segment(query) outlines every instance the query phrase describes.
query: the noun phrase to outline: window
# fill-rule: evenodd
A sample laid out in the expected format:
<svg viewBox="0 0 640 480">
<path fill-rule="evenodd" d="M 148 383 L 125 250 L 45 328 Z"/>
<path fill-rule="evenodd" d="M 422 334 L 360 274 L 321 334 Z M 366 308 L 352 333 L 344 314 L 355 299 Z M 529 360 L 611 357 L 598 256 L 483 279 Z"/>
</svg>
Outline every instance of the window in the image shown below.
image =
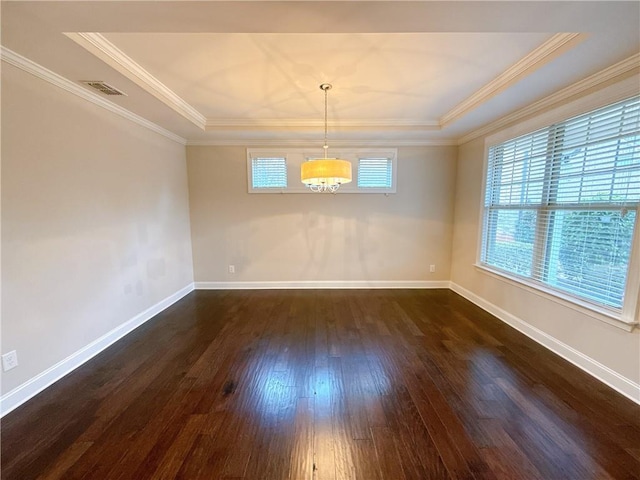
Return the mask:
<svg viewBox="0 0 640 480">
<path fill-rule="evenodd" d="M 309 189 L 300 182 L 300 169 L 302 162 L 324 157 L 323 149 L 285 148 L 262 148 L 260 149 L 247 149 L 247 180 L 249 193 L 311 193 Z M 372 148 L 364 149 L 342 148 L 331 148 L 330 157 L 344 159 L 350 161 L 352 165 L 352 182 L 342 185 L 337 194 L 354 193 L 396 193 L 397 149 L 387 148 Z"/>
<path fill-rule="evenodd" d="M 358 162 L 357 183 L 358 188 L 375 188 L 390 189 L 392 185 L 393 164 L 391 158 L 360 158 Z"/>
<path fill-rule="evenodd" d="M 282 189 L 287 187 L 287 170 L 285 157 L 252 157 L 251 174 L 252 178 L 251 189 Z"/>
<path fill-rule="evenodd" d="M 480 264 L 523 279 L 529 284 L 540 285 L 616 312 L 622 312 L 640 199 L 640 98 L 636 97 L 547 127 L 537 131 L 490 147 L 488 153 L 482 242 L 480 256 Z"/>
</svg>

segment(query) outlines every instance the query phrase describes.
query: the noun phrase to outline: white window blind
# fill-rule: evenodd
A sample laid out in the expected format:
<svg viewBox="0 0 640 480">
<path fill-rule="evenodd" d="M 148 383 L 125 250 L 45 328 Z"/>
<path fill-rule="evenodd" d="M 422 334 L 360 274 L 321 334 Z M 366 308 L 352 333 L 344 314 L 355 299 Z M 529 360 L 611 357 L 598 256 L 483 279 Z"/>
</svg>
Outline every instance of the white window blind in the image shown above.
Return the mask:
<svg viewBox="0 0 640 480">
<path fill-rule="evenodd" d="M 640 195 L 640 98 L 636 97 L 550 126 L 489 148 L 484 209 L 484 221 L 480 263 L 514 274 L 563 292 L 617 310 L 622 309 Z"/>
<path fill-rule="evenodd" d="M 392 184 L 393 164 L 391 159 L 387 158 L 360 158 L 358 164 L 358 180 L 357 182 L 358 188 L 391 188 Z"/>
<path fill-rule="evenodd" d="M 287 174 L 286 159 L 283 157 L 254 157 L 251 162 L 252 182 L 253 189 L 283 188 L 287 188 Z"/>
</svg>

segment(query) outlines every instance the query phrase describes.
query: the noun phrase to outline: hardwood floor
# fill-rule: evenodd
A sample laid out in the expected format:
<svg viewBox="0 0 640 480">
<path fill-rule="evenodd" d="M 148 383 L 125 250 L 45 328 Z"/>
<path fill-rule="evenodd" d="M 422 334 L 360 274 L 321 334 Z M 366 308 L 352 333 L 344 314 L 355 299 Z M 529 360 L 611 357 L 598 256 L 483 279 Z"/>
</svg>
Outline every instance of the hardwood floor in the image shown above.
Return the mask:
<svg viewBox="0 0 640 480">
<path fill-rule="evenodd" d="M 421 479 L 640 479 L 640 407 L 448 290 L 195 291 L 188 296 L 2 420 L 2 479 L 237 479 L 398 480 Z"/>
</svg>

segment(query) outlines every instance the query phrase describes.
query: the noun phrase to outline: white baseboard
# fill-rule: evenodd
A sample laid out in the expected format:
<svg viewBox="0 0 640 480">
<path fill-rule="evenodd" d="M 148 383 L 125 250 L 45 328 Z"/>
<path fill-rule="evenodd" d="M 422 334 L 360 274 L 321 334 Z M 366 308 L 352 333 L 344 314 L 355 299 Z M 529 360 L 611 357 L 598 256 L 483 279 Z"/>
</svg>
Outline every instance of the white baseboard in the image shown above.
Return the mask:
<svg viewBox="0 0 640 480">
<path fill-rule="evenodd" d="M 368 281 L 269 281 L 247 282 L 195 282 L 195 289 L 200 290 L 217 289 L 221 290 L 242 289 L 426 289 L 449 288 L 450 281 Z"/>
<path fill-rule="evenodd" d="M 640 385 L 584 354 L 522 320 L 455 283 L 451 281 L 450 286 L 452 290 L 527 336 L 583 370 L 633 401 L 640 404 Z"/>
<path fill-rule="evenodd" d="M 194 290 L 194 284 L 192 283 L 162 300 L 84 347 L 6 394 L 0 397 L 0 417 L 7 414 L 92 358 L 123 337 Z"/>
</svg>

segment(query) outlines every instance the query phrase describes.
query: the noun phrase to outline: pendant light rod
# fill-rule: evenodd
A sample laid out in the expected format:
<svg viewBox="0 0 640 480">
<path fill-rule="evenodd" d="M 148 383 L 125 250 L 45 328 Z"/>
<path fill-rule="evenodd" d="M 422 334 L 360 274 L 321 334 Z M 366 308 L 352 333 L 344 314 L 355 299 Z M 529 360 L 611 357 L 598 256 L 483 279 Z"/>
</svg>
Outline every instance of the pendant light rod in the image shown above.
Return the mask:
<svg viewBox="0 0 640 480">
<path fill-rule="evenodd" d="M 324 158 L 327 159 L 328 143 L 327 145 L 328 117 L 328 96 L 327 92 L 332 88 L 332 84 L 322 83 L 319 88 L 324 91 L 324 143 L 323 147 L 324 151 Z"/>
</svg>

